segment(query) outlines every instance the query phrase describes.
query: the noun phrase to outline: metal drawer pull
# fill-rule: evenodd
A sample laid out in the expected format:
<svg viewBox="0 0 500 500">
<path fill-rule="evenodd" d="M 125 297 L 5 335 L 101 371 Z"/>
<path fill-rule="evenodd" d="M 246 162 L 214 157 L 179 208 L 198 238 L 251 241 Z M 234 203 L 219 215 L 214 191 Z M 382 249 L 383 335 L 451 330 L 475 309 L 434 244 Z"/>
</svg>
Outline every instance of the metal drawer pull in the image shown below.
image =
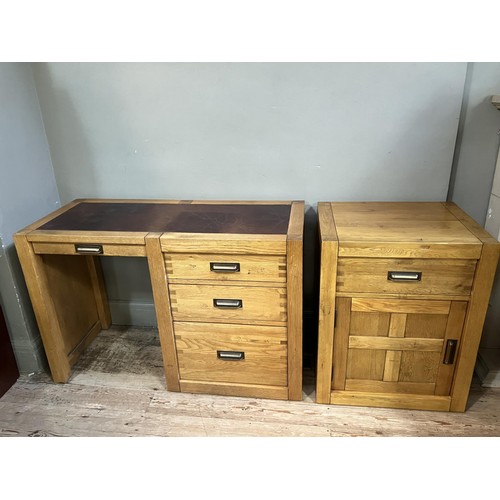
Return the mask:
<svg viewBox="0 0 500 500">
<path fill-rule="evenodd" d="M 408 282 L 421 281 L 422 272 L 414 272 L 394 271 L 389 271 L 387 277 L 388 281 L 398 281 L 402 282 L 404 281 Z"/>
<path fill-rule="evenodd" d="M 215 272 L 240 272 L 240 264 L 238 263 L 222 263 L 210 262 L 210 271 Z"/>
<path fill-rule="evenodd" d="M 454 363 L 458 340 L 453 339 L 449 339 L 446 344 L 446 348 L 444 356 L 443 364 L 449 365 Z"/>
<path fill-rule="evenodd" d="M 236 361 L 245 359 L 245 355 L 243 351 L 219 351 L 218 349 L 217 354 L 217 358 L 223 360 L 231 360 Z"/>
<path fill-rule="evenodd" d="M 223 308 L 242 308 L 243 306 L 243 301 L 240 299 L 213 299 L 213 303 L 214 307 Z"/>
<path fill-rule="evenodd" d="M 103 249 L 102 245 L 87 245 L 75 244 L 75 250 L 77 253 L 88 254 L 101 254 L 103 253 Z"/>
</svg>

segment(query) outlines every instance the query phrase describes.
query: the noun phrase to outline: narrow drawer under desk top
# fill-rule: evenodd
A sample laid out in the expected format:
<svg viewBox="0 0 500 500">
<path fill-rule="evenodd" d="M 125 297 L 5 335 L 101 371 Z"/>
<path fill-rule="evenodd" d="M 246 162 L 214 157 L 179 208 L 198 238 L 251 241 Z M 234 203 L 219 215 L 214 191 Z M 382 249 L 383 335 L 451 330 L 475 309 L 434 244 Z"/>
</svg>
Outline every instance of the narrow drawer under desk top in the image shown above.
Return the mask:
<svg viewBox="0 0 500 500">
<path fill-rule="evenodd" d="M 442 295 L 465 296 L 470 295 L 476 264 L 476 260 L 467 260 L 453 259 L 449 260 L 439 259 L 388 259 L 366 258 L 340 258 L 338 262 L 337 281 L 337 290 L 338 294 L 365 293 L 375 293 L 425 295 Z"/>
<path fill-rule="evenodd" d="M 205 323 L 175 322 L 174 326 L 177 352 L 179 363 L 179 369 L 181 380 L 191 380 L 236 383 L 283 386 L 287 385 L 287 336 L 285 327 L 215 324 Z"/>
<path fill-rule="evenodd" d="M 170 253 L 165 255 L 166 269 L 170 283 L 180 280 L 207 280 L 235 282 L 240 281 L 275 282 L 286 282 L 286 256 L 252 255 L 191 254 Z"/>
<path fill-rule="evenodd" d="M 251 322 L 258 324 L 284 324 L 287 320 L 287 301 L 286 288 L 268 287 L 253 287 L 230 285 L 190 285 L 170 284 L 169 289 L 172 314 L 174 321 L 199 321 L 244 323 Z"/>
<path fill-rule="evenodd" d="M 111 243 L 103 242 L 103 238 L 98 238 L 92 237 L 89 243 L 83 242 L 81 237 L 76 237 L 74 242 L 69 243 L 33 242 L 33 249 L 35 254 L 76 255 L 118 256 L 139 256 L 146 257 L 146 251 L 143 242 L 143 237 L 139 242 L 125 243 Z M 95 243 L 96 239 L 100 243 Z"/>
</svg>

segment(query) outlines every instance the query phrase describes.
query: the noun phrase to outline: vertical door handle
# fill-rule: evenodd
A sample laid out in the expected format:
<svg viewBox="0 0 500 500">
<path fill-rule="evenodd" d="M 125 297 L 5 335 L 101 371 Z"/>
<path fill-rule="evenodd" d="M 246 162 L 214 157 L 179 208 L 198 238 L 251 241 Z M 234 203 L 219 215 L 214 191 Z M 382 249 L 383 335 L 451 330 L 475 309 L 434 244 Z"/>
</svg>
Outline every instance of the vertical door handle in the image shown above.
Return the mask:
<svg viewBox="0 0 500 500">
<path fill-rule="evenodd" d="M 444 357 L 443 364 L 449 365 L 454 363 L 458 341 L 459 340 L 453 339 L 448 339 L 446 342 L 446 347 Z"/>
</svg>

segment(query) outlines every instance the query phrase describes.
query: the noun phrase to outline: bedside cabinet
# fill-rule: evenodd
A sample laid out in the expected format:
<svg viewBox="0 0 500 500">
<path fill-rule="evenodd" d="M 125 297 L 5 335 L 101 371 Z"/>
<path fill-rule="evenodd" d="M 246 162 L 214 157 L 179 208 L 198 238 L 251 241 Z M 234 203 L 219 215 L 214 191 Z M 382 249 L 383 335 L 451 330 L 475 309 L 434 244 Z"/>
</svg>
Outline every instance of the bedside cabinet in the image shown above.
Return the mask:
<svg viewBox="0 0 500 500">
<path fill-rule="evenodd" d="M 318 203 L 319 230 L 321 251 L 319 327 L 316 401 L 320 403 L 463 412 L 465 410 L 483 325 L 500 249 L 500 244 L 453 203 L 425 202 L 406 203 L 402 202 L 330 203 Z"/>
<path fill-rule="evenodd" d="M 130 256 L 147 258 L 168 390 L 291 400 L 302 400 L 302 278 L 304 201 L 279 202 L 138 200 L 106 200 L 92 199 L 74 201 L 17 233 L 14 238 L 54 381 L 67 382 L 74 364 L 84 350 L 101 330 L 109 327 L 112 323 L 100 261 L 107 256 Z"/>
</svg>

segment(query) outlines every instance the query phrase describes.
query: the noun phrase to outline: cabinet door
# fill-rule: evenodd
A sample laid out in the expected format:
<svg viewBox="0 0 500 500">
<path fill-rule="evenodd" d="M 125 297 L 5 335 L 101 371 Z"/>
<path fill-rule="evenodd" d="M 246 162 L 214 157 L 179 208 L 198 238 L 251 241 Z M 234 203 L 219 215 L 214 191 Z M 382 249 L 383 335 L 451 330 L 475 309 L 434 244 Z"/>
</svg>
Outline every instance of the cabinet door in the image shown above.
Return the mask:
<svg viewBox="0 0 500 500">
<path fill-rule="evenodd" d="M 333 357 L 334 365 L 332 386 L 334 391 L 350 391 L 363 393 L 402 394 L 449 396 L 467 306 L 467 302 L 437 300 L 338 298 Z"/>
</svg>

